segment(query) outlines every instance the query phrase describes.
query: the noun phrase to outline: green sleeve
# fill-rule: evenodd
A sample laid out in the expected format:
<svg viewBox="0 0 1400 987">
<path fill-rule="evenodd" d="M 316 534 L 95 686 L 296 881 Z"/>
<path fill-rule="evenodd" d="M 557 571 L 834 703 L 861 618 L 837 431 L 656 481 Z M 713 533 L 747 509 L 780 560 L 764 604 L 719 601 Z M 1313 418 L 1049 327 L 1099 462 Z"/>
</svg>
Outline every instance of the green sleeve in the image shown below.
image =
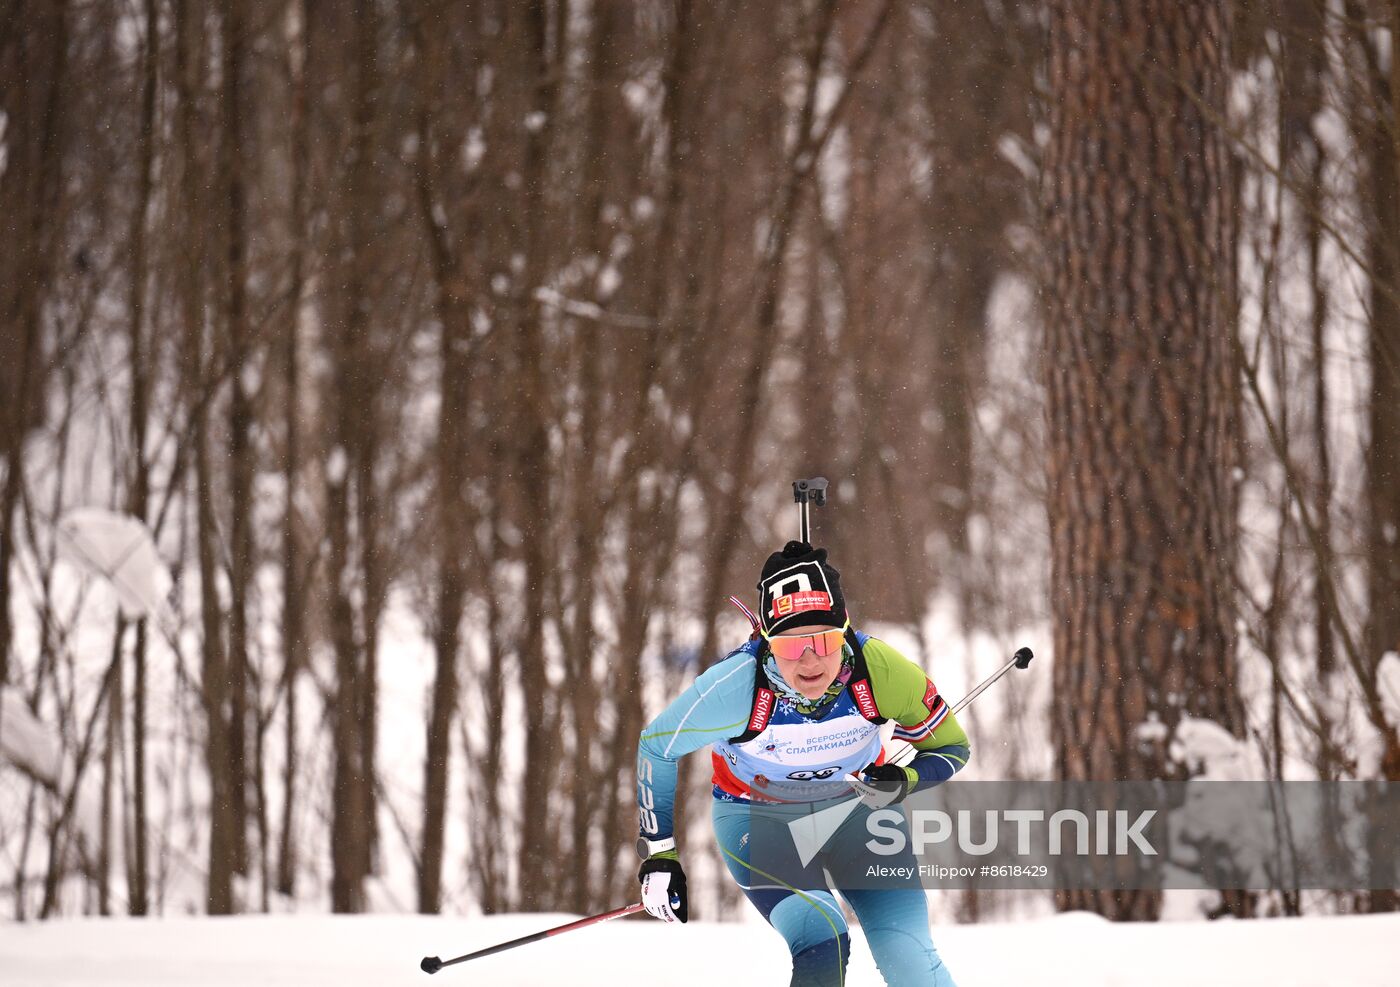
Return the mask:
<svg viewBox="0 0 1400 987">
<path fill-rule="evenodd" d="M 875 638 L 867 638 L 863 647 L 879 714 L 896 724 L 895 739 L 907 741 L 920 751 L 951 747 L 971 748 L 968 737 L 930 679 L 923 670 L 887 643 Z"/>
</svg>

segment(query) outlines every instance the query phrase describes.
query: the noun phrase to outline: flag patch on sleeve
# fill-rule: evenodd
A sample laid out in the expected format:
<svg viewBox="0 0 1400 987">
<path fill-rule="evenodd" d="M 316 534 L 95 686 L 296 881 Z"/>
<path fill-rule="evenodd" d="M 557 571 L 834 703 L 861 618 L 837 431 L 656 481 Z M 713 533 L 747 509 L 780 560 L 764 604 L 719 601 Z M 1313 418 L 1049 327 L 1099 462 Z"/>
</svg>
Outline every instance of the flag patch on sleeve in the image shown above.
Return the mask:
<svg viewBox="0 0 1400 987">
<path fill-rule="evenodd" d="M 893 735 L 895 739 L 915 743 L 928 739 L 950 712 L 950 708 L 938 693 L 933 682 L 929 681 L 922 702 L 924 707 L 928 712 L 928 716 L 918 723 L 912 724 L 897 724 Z"/>
</svg>

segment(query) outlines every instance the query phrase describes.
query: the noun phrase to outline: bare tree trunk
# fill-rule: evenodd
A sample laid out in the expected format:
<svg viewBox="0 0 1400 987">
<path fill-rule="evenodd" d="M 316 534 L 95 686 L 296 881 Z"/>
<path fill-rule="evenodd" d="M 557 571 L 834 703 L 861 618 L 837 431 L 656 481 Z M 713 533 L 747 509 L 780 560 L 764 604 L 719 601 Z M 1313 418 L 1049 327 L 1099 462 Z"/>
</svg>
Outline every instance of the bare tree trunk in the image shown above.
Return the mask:
<svg viewBox="0 0 1400 987">
<path fill-rule="evenodd" d="M 20 847 L 15 866 L 14 896 L 15 900 L 15 921 L 24 922 L 27 916 L 27 869 L 33 840 L 39 783 L 31 780 L 26 798 L 24 820 Z"/>
<path fill-rule="evenodd" d="M 544 625 L 548 617 L 544 596 L 550 577 L 547 547 L 551 540 L 550 482 L 545 351 L 539 308 L 530 294 L 545 268 L 545 185 L 548 175 L 550 116 L 554 110 L 554 73 L 547 44 L 547 0 L 530 0 L 525 11 L 525 59 L 523 80 L 528 92 L 528 112 L 545 123 L 527 130 L 524 140 L 522 213 L 524 264 L 517 301 L 517 367 L 521 378 L 516 457 L 526 518 L 522 532 L 525 573 L 523 638 L 520 651 L 521 681 L 529 723 L 548 724 L 554 714 L 546 666 Z M 553 783 L 559 747 L 553 729 L 527 730 L 525 772 L 531 783 L 522 790 L 522 835 L 520 852 L 521 906 L 526 910 L 549 910 L 555 907 L 554 891 L 559 885 L 547 868 L 538 866 L 539 848 L 553 844 L 548 794 Z"/>
<path fill-rule="evenodd" d="M 120 764 L 118 752 L 121 746 L 122 725 L 120 712 L 123 703 L 122 670 L 122 645 L 126 627 L 125 619 L 118 615 L 113 638 L 111 661 L 110 694 L 106 709 L 100 805 L 100 818 L 95 880 L 97 888 L 98 913 L 103 916 L 111 916 L 111 873 L 113 810 L 113 786 Z"/>
<path fill-rule="evenodd" d="M 1312 375 L 1312 447 L 1316 459 L 1314 512 L 1318 528 L 1317 539 L 1321 552 L 1315 563 L 1318 571 L 1314 577 L 1313 600 L 1317 654 L 1316 666 L 1319 676 L 1328 676 L 1337 665 L 1334 626 L 1338 620 L 1331 595 L 1323 583 L 1333 578 L 1332 493 L 1333 486 L 1328 422 L 1329 404 L 1327 377 L 1326 328 L 1329 308 L 1328 291 L 1321 272 L 1322 243 L 1319 218 L 1323 207 L 1321 192 L 1325 160 L 1322 142 L 1313 139 L 1311 143 L 1314 155 L 1306 187 L 1310 190 L 1305 202 L 1308 275 L 1312 305 L 1310 332 Z"/>
<path fill-rule="evenodd" d="M 378 681 L 378 630 L 388 588 L 385 564 L 380 548 L 379 527 L 381 518 L 375 472 L 381 457 L 376 424 L 371 409 L 365 408 L 360 423 L 361 447 L 353 460 L 358 468 L 356 525 L 360 535 L 360 569 L 364 598 L 359 614 L 361 626 L 360 640 L 363 653 L 363 667 L 357 683 L 357 703 L 360 728 L 357 737 L 361 768 L 359 797 L 363 806 L 365 837 L 360 849 L 359 869 L 363 878 L 375 873 L 379 842 L 377 815 Z M 371 372 L 367 367 L 360 379 L 367 379 Z"/>
<path fill-rule="evenodd" d="M 5 169 L 0 173 L 0 238 L 9 246 L 0 253 L 0 392 L 8 395 L 0 412 L 0 451 L 4 455 L 5 477 L 0 493 L 0 686 L 8 681 L 12 640 L 11 577 L 20 502 L 24 483 L 23 438 L 41 418 L 44 368 L 42 317 L 63 215 L 58 203 L 64 181 L 63 156 L 65 152 L 64 116 L 69 66 L 69 11 L 67 2 L 26 2 L 13 11 L 16 19 L 23 22 L 23 40 L 7 36 L 0 45 L 0 108 L 4 118 Z"/>
<path fill-rule="evenodd" d="M 1369 359 L 1371 375 L 1369 402 L 1369 440 L 1366 450 L 1366 553 L 1369 608 L 1365 632 L 1366 657 L 1373 669 L 1384 653 L 1400 649 L 1400 536 L 1400 302 L 1396 302 L 1400 286 L 1400 130 L 1400 69 L 1392 48 L 1389 77 L 1375 80 L 1376 120 L 1371 131 L 1370 154 L 1373 215 L 1369 249 L 1371 269 Z M 1400 27 L 1400 4 L 1385 3 L 1391 28 Z"/>
<path fill-rule="evenodd" d="M 435 674 L 426 739 L 423 818 L 418 877 L 418 911 L 426 915 L 440 912 L 443 860 L 453 724 L 458 706 L 461 623 L 465 612 L 468 587 L 467 558 L 472 549 L 468 505 L 464 492 L 470 455 L 467 432 L 473 351 L 471 312 L 473 289 L 480 287 L 474 266 L 472 241 L 481 220 L 470 195 L 462 202 L 445 202 L 448 182 L 440 151 L 462 143 L 454 120 L 442 122 L 445 129 L 439 132 L 436 99 L 446 81 L 446 39 L 437 32 L 445 13 L 441 7 L 422 9 L 423 19 L 413 22 L 417 52 L 416 78 L 420 149 L 417 191 L 432 265 L 434 308 L 441 327 L 438 353 L 441 396 L 434 453 L 435 519 L 432 538 L 436 564 L 436 596 L 431 633 L 435 655 Z M 478 94 L 469 81 L 466 102 L 471 107 Z M 447 228 L 459 209 L 463 214 L 455 232 Z M 423 30 L 425 21 L 435 30 Z"/>
<path fill-rule="evenodd" d="M 1388 75 L 1382 77 L 1379 57 L 1370 61 L 1375 118 L 1370 133 L 1370 180 L 1372 200 L 1369 252 L 1371 282 L 1369 438 L 1365 451 L 1366 569 L 1368 607 L 1364 635 L 1366 672 L 1372 680 L 1383 655 L 1400 649 L 1400 520 L 1400 298 L 1400 131 L 1400 69 L 1396 32 L 1400 27 L 1400 0 L 1380 4 L 1381 18 L 1389 29 Z M 1391 723 L 1382 731 L 1383 747 L 1380 768 L 1383 779 L 1400 780 L 1400 734 Z M 1366 911 L 1389 912 L 1400 909 L 1400 895 L 1393 887 L 1372 890 L 1365 898 Z M 1384 847 L 1367 847 L 1379 859 L 1386 859 Z"/>
<path fill-rule="evenodd" d="M 178 0 L 175 10 L 177 31 L 176 72 L 180 94 L 177 142 L 182 156 L 181 201 L 191 224 L 185 229 L 187 262 L 182 275 L 182 312 L 186 326 L 186 395 L 193 415 L 195 535 L 200 587 L 202 704 L 205 717 L 205 758 L 210 786 L 207 908 L 210 914 L 232 914 L 235 906 L 232 883 L 235 866 L 235 821 L 232 809 L 234 780 L 230 773 L 228 722 L 228 685 L 220 601 L 218 597 L 217 524 L 214 507 L 214 480 L 210 448 L 209 402 L 202 389 L 210 378 L 205 305 L 202 278 L 206 260 L 201 225 L 207 220 L 201 170 L 207 166 L 200 153 L 199 105 L 205 50 L 203 46 L 204 25 L 197 2 Z"/>
<path fill-rule="evenodd" d="M 352 11 L 351 128 L 342 238 L 342 323 L 335 331 L 333 415 L 335 443 L 329 468 L 328 513 L 332 635 L 337 675 L 334 703 L 335 775 L 332 820 L 332 907 L 338 913 L 364 910 L 364 881 L 371 869 L 375 828 L 374 761 L 375 737 L 374 637 L 382 591 L 377 575 L 373 463 L 377 368 L 372 366 L 368 252 L 373 234 L 375 101 L 379 93 L 377 19 L 372 0 L 358 0 Z M 361 602 L 357 609 L 352 594 L 358 583 Z M 360 565 L 353 557 L 358 543 Z"/>
<path fill-rule="evenodd" d="M 596 831 L 611 768 L 601 751 L 603 738 L 597 724 L 600 696 L 593 666 L 600 649 L 594 611 L 599 598 L 598 567 L 608 520 L 607 503 L 611 490 L 605 489 L 600 471 L 607 386 L 604 382 L 605 330 L 596 319 L 580 319 L 576 327 L 579 389 L 577 460 L 569 524 L 573 553 L 567 574 L 571 596 L 570 619 L 560 625 L 569 684 L 567 696 L 574 770 L 567 774 L 567 792 L 570 809 L 569 851 L 579 865 L 571 870 L 564 892 L 564 906 L 583 915 L 595 911 L 606 894 L 606 880 L 595 882 L 595 855 L 590 852 L 590 835 Z M 608 181 L 634 161 L 627 151 L 641 143 L 628 125 L 631 118 L 622 99 L 624 45 L 631 41 L 625 6 L 604 4 L 594 9 L 587 44 L 589 73 L 584 135 L 584 161 L 579 191 L 581 223 L 588 232 L 575 249 L 585 256 L 607 257 L 618 225 L 608 217 L 609 192 L 616 188 Z M 592 303 L 605 312 L 612 296 L 595 289 Z M 655 331 L 646 346 L 654 349 L 661 331 Z M 688 11 L 679 9 L 676 16 L 684 20 Z M 672 84 L 663 81 L 671 100 Z M 682 139 L 672 131 L 670 141 Z"/>
<path fill-rule="evenodd" d="M 483 913 L 493 914 L 511 909 L 511 900 L 507 883 L 508 860 L 499 840 L 503 819 L 500 783 L 503 759 L 503 738 L 500 730 L 487 730 L 484 749 L 478 763 L 471 765 L 467 788 L 468 801 L 474 803 L 479 798 L 481 810 L 474 821 L 473 834 L 474 859 L 479 864 L 472 870 L 478 898 Z M 505 638 L 499 593 L 487 591 L 487 666 L 478 677 L 482 694 L 482 717 L 486 723 L 498 722 L 505 708 L 505 655 L 509 645 Z M 483 566 L 490 580 L 504 552 L 498 515 L 504 481 L 493 471 L 489 483 L 487 520 L 492 540 Z M 501 452 L 493 449 L 493 458 Z"/>
<path fill-rule="evenodd" d="M 130 513 L 145 523 L 147 519 L 150 480 L 145 451 L 149 412 L 149 360 L 154 360 L 155 348 L 146 349 L 144 324 L 148 278 L 147 245 L 147 216 L 153 183 L 155 108 L 160 48 L 159 8 L 155 0 L 147 0 L 145 13 L 144 74 L 138 142 L 139 171 L 137 200 L 132 221 L 129 342 L 131 370 L 130 424 L 133 465 L 128 504 Z M 146 725 L 146 621 L 136 621 L 133 655 L 134 668 L 132 737 L 133 747 L 134 854 L 128 861 L 129 913 L 137 917 L 148 914 L 147 810 L 145 737 Z"/>
<path fill-rule="evenodd" d="M 435 675 L 427 733 L 424 784 L 424 816 L 418 890 L 418 910 L 429 915 L 441 909 L 441 888 L 452 725 L 458 705 L 458 664 L 460 660 L 460 629 L 466 605 L 468 553 L 472 552 L 464 487 L 469 456 L 466 433 L 471 369 L 470 285 L 474 280 L 468 272 L 470 245 L 459 243 L 455 254 L 434 214 L 439 207 L 434 184 L 438 167 L 433 156 L 434 136 L 425 133 L 423 154 L 430 159 L 423 165 L 421 195 L 434 258 L 436 307 L 441 328 L 439 352 L 441 397 L 435 454 L 437 586 L 434 629 Z M 440 81 L 440 68 L 435 64 L 430 79 Z"/>
<path fill-rule="evenodd" d="M 298 538 L 296 494 L 301 463 L 300 441 L 301 377 L 298 339 L 308 232 L 306 190 L 309 161 L 308 80 L 311 46 L 308 0 L 293 0 L 288 12 L 300 28 L 294 48 L 289 49 L 293 82 L 293 129 L 291 207 L 295 241 L 292 248 L 289 293 L 289 315 L 283 342 L 283 365 L 285 396 L 284 480 L 286 495 L 283 522 L 283 600 L 282 623 L 283 650 L 284 736 L 283 801 L 277 860 L 276 891 L 291 898 L 296 894 L 297 848 L 294 822 L 297 800 L 298 749 L 298 685 L 305 644 L 305 603 L 303 565 Z"/>
<path fill-rule="evenodd" d="M 1048 401 L 1048 507 L 1052 548 L 1051 584 L 1056 656 L 1052 730 L 1058 776 L 1072 780 L 1162 777 L 1167 768 L 1162 750 L 1144 752 L 1135 730 L 1153 714 L 1172 727 L 1183 713 L 1210 719 L 1237 735 L 1243 726 L 1236 688 L 1231 569 L 1234 555 L 1234 494 L 1231 481 L 1237 423 L 1234 340 L 1232 207 L 1226 144 L 1216 122 L 1226 111 L 1228 18 L 1222 2 L 1182 5 L 1166 0 L 1147 0 L 1127 6 L 1058 0 L 1049 6 L 1048 131 L 1044 179 L 1047 323 L 1045 366 Z M 1120 919 L 1156 917 L 1160 896 L 1146 892 L 1078 891 L 1056 895 L 1061 908 L 1087 908 Z"/>
<path fill-rule="evenodd" d="M 347 588 L 340 587 L 353 573 L 350 557 L 348 492 L 345 476 L 331 476 L 328 493 L 329 562 L 331 583 L 331 636 L 336 659 L 336 671 L 333 722 L 335 749 L 330 853 L 332 865 L 331 893 L 334 912 L 357 912 L 363 910 L 363 876 L 360 849 L 368 839 L 363 798 L 363 765 L 360 758 L 358 683 L 361 672 L 354 626 L 354 616 Z M 345 401 L 349 387 L 343 384 L 336 389 Z"/>
<path fill-rule="evenodd" d="M 424 782 L 424 821 L 419 876 L 419 913 L 436 914 L 441 908 L 441 878 L 451 745 L 451 727 L 457 706 L 460 627 L 465 607 L 466 586 L 464 569 L 468 547 L 463 528 L 462 468 L 467 461 L 464 439 L 467 369 L 462 363 L 461 340 L 453 322 L 444 321 L 442 333 L 442 399 L 439 425 L 437 475 L 438 521 L 436 535 L 439 547 L 436 622 L 433 636 L 436 664 L 427 737 Z"/>
<path fill-rule="evenodd" d="M 268 913 L 272 907 L 270 897 L 273 883 L 272 870 L 272 853 L 267 785 L 266 760 L 268 735 L 271 724 L 271 714 L 263 710 L 260 703 L 255 708 L 255 728 L 252 779 L 258 841 L 259 906 L 262 912 Z"/>
<path fill-rule="evenodd" d="M 231 770 L 228 722 L 228 676 L 222 637 L 221 609 L 217 593 L 218 566 L 215 549 L 216 538 L 207 417 L 201 410 L 196 441 L 195 469 L 198 557 L 200 574 L 203 651 L 201 674 L 206 725 L 206 758 L 210 787 L 210 835 L 208 889 L 208 914 L 231 914 L 234 910 L 232 879 L 236 869 L 236 817 L 233 811 L 233 790 L 238 780 Z M 196 323 L 195 333 L 203 331 Z"/>
<path fill-rule="evenodd" d="M 248 822 L 248 757 L 249 693 L 248 598 L 252 561 L 251 491 L 253 466 L 250 434 L 253 412 L 244 371 L 251 353 L 247 309 L 247 239 L 244 167 L 242 162 L 245 127 L 242 92 L 248 27 L 242 0 L 223 0 L 222 87 L 221 102 L 223 191 L 225 195 L 226 333 L 231 391 L 229 417 L 229 494 L 230 498 L 229 577 L 229 741 L 235 868 L 240 875 L 249 873 Z"/>
</svg>

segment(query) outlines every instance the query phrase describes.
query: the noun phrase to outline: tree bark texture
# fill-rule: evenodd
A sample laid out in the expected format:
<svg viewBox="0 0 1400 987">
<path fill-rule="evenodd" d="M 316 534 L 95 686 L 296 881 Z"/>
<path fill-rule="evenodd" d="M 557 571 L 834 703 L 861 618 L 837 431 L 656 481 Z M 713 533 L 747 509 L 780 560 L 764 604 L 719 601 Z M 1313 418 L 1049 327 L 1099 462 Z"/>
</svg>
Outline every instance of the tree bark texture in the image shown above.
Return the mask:
<svg viewBox="0 0 1400 987">
<path fill-rule="evenodd" d="M 228 735 L 228 687 L 223 615 L 217 591 L 218 563 L 215 475 L 211 446 L 209 404 L 204 389 L 214 362 L 209 352 L 205 301 L 207 261 L 205 237 L 207 230 L 205 168 L 209 165 L 201 138 L 202 95 L 207 51 L 201 5 L 182 0 L 175 5 L 176 50 L 175 73 L 180 98 L 175 136 L 180 156 L 180 202 L 190 222 L 176 230 L 185 247 L 180 286 L 181 313 L 185 327 L 183 346 L 183 384 L 192 415 L 193 475 L 196 556 L 200 590 L 201 650 L 201 700 L 205 721 L 204 751 L 209 780 L 209 840 L 206 903 L 209 914 L 233 913 L 234 833 Z"/>
<path fill-rule="evenodd" d="M 521 381 L 515 452 L 522 502 L 529 516 L 522 530 L 525 578 L 523 635 L 520 650 L 520 668 L 528 721 L 542 728 L 529 729 L 526 742 L 526 775 L 541 792 L 552 788 L 560 748 L 553 730 L 546 727 L 555 714 L 546 701 L 550 694 L 546 666 L 544 622 L 548 616 L 546 600 L 551 532 L 549 449 L 544 351 L 538 306 L 528 294 L 544 269 L 545 231 L 544 185 L 547 179 L 549 119 L 554 110 L 554 79 L 547 41 L 547 0 L 531 0 L 523 14 L 524 85 L 532 118 L 547 121 L 527 131 L 524 138 L 521 214 L 524 266 L 522 297 L 517 300 L 516 348 Z M 541 846 L 555 845 L 549 805 L 535 805 L 533 799 L 525 806 L 520 850 L 521 906 L 529 911 L 556 908 L 553 895 L 559 883 L 536 863 Z"/>
<path fill-rule="evenodd" d="M 365 907 L 364 880 L 372 870 L 375 827 L 375 639 L 382 588 L 376 546 L 377 515 L 374 494 L 373 462 L 379 382 L 374 361 L 370 258 L 378 231 L 376 211 L 376 101 L 379 95 L 378 18 L 372 0 L 359 0 L 348 18 L 351 37 L 348 164 L 341 193 L 344 197 L 337 266 L 342 296 L 335 329 L 334 391 L 332 398 L 335 444 L 327 465 L 331 634 L 337 664 L 333 716 L 335 742 L 334 793 L 331 830 L 332 906 L 336 912 L 360 912 Z"/>
<path fill-rule="evenodd" d="M 1050 128 L 1043 177 L 1045 276 L 1048 513 L 1052 547 L 1051 597 L 1054 626 L 1052 733 L 1058 776 L 1069 780 L 1157 778 L 1168 770 L 1162 749 L 1138 739 L 1137 727 L 1155 716 L 1172 728 L 1184 714 L 1211 719 L 1238 736 L 1243 725 L 1236 694 L 1231 569 L 1234 545 L 1233 470 L 1238 422 L 1234 358 L 1234 282 L 1230 166 L 1222 127 L 1227 91 L 1227 11 L 1223 1 L 1182 4 L 1170 0 L 1124 3 L 1055 1 L 1049 5 L 1047 122 Z M 1087 908 L 1122 919 L 1155 917 L 1158 899 L 1149 893 L 1067 892 L 1057 898 L 1062 908 Z"/>
<path fill-rule="evenodd" d="M 1369 359 L 1372 380 L 1369 401 L 1369 438 L 1366 450 L 1368 617 L 1365 639 L 1368 660 L 1373 669 L 1387 651 L 1400 651 L 1400 138 L 1395 129 L 1400 123 L 1400 69 L 1392 53 L 1390 78 L 1375 80 L 1374 104 L 1378 115 L 1371 132 L 1370 181 L 1373 207 L 1369 251 L 1371 269 Z M 1395 752 L 1392 778 L 1400 778 L 1400 751 Z"/>
<path fill-rule="evenodd" d="M 132 468 L 128 499 L 130 513 L 144 522 L 147 516 L 150 484 L 149 469 L 145 451 L 149 412 L 149 379 L 147 362 L 155 346 L 147 347 L 145 339 L 146 283 L 148 278 L 147 217 L 153 186 L 154 135 L 160 43 L 158 7 L 154 0 L 147 0 L 145 14 L 144 68 L 139 138 L 138 194 L 131 225 L 131 266 L 129 290 L 130 390 L 130 424 Z M 139 620 L 136 627 L 133 655 L 134 670 L 132 739 L 133 745 L 134 855 L 129 862 L 129 913 L 138 917 L 148 913 L 147 810 L 145 736 L 146 730 L 146 621 Z"/>
<path fill-rule="evenodd" d="M 248 28 L 243 0 L 224 0 L 222 7 L 223 26 L 221 115 L 222 131 L 221 163 L 224 201 L 225 290 L 224 295 L 230 390 L 228 431 L 229 499 L 229 585 L 230 589 L 228 667 L 230 686 L 229 747 L 236 870 L 245 876 L 249 872 L 248 823 L 248 670 L 249 654 L 248 597 L 252 564 L 252 478 L 254 465 L 251 435 L 253 411 L 244 370 L 251 354 L 247 286 L 248 230 L 243 158 L 247 124 L 242 104 Z"/>
<path fill-rule="evenodd" d="M 290 196 L 291 219 L 297 234 L 297 243 L 291 257 L 289 284 L 289 312 L 284 330 L 283 361 L 285 414 L 284 461 L 285 503 L 282 528 L 283 594 L 282 627 L 283 649 L 284 733 L 283 798 L 276 870 L 276 891 L 289 897 L 295 894 L 298 852 L 294 822 L 297 798 L 299 709 L 297 691 L 306 644 L 305 591 L 297 497 L 301 464 L 301 360 L 298 337 L 305 280 L 307 224 L 306 188 L 309 166 L 308 79 L 311 43 L 307 0 L 299 0 L 291 10 L 300 30 L 295 48 L 289 50 L 289 74 L 293 79 L 292 174 Z"/>
</svg>

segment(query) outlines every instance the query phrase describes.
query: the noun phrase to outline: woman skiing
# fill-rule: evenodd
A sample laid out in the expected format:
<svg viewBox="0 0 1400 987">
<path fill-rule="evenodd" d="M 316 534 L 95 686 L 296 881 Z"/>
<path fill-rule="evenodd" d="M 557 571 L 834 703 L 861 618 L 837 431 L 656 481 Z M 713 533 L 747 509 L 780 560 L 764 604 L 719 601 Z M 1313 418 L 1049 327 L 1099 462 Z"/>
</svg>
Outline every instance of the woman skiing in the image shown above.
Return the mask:
<svg viewBox="0 0 1400 987">
<path fill-rule="evenodd" d="M 954 987 L 930 939 L 925 891 L 912 879 L 895 886 L 872 887 L 842 871 L 842 832 L 859 832 L 869 809 L 861 805 L 823 849 L 838 877 L 820 860 L 798 878 L 753 853 L 759 843 L 765 855 L 778 841 L 759 835 L 763 826 L 771 833 L 855 797 L 848 775 L 856 774 L 885 805 L 951 778 L 970 758 L 969 740 L 923 671 L 887 644 L 851 629 L 837 571 L 828 564 L 826 551 L 795 540 L 766 560 L 759 583 L 761 633 L 705 672 L 641 732 L 638 757 L 642 902 L 649 914 L 669 922 L 688 920 L 687 889 L 672 829 L 678 757 L 713 744 L 713 824 L 721 852 L 734 880 L 770 925 L 784 937 L 792 955 L 794 987 L 843 984 L 850 939 L 833 891 L 839 891 L 856 912 L 880 971 L 890 987 Z M 880 723 L 894 721 L 894 738 L 909 741 L 918 753 L 907 767 L 883 763 Z"/>
</svg>

